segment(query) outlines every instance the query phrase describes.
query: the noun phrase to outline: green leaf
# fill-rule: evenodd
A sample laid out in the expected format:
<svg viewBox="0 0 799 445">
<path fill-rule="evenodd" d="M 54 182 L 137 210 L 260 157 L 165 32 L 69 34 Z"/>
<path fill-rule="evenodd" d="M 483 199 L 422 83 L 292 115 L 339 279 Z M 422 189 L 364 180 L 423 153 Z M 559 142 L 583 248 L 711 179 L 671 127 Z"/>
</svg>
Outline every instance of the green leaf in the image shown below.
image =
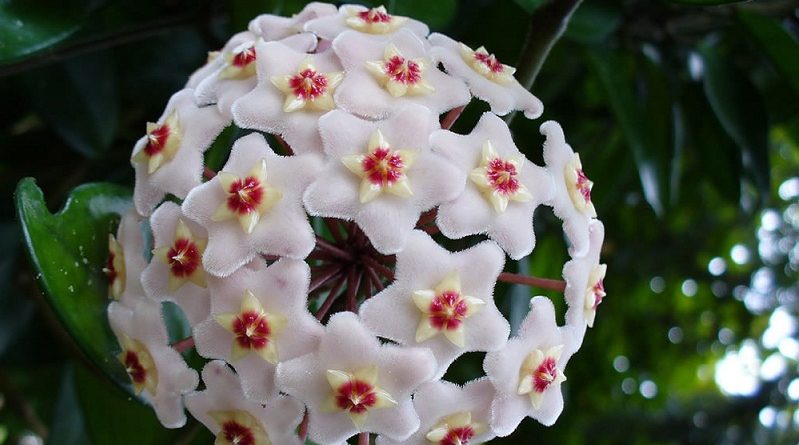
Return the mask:
<svg viewBox="0 0 799 445">
<path fill-rule="evenodd" d="M 575 11 L 570 20 L 566 31 L 565 36 L 581 43 L 588 44 L 596 44 L 606 41 L 609 37 L 618 27 L 621 22 L 621 12 L 618 3 L 603 1 L 594 1 L 590 2 L 585 2 Z"/>
<path fill-rule="evenodd" d="M 789 33 L 776 21 L 768 17 L 738 10 L 738 18 L 752 37 L 769 57 L 788 82 L 795 93 L 799 94 L 799 45 Z"/>
<path fill-rule="evenodd" d="M 118 106 L 116 94 L 115 79 L 111 58 L 107 52 L 99 52 L 71 59 L 59 65 L 49 67 L 28 73 L 23 78 L 31 99 L 33 108 L 39 116 L 61 136 L 70 147 L 89 158 L 96 158 L 108 149 L 113 141 L 118 126 Z"/>
<path fill-rule="evenodd" d="M 107 234 L 114 230 L 120 218 L 131 207 L 130 190 L 113 184 L 86 184 L 73 190 L 62 210 L 52 215 L 45 205 L 42 192 L 31 177 L 19 181 L 16 192 L 16 207 L 31 263 L 36 271 L 38 283 L 53 311 L 77 345 L 94 365 L 123 388 L 128 388 L 129 380 L 113 354 L 119 348 L 107 322 L 106 309 L 108 302 L 107 280 L 101 270 L 107 257 Z"/>
<path fill-rule="evenodd" d="M 55 402 L 55 411 L 53 417 L 53 422 L 47 440 L 47 445 L 85 445 L 89 443 L 86 435 L 83 412 L 80 408 L 75 381 L 74 371 L 72 366 L 66 366 L 62 378 L 58 396 Z"/>
<path fill-rule="evenodd" d="M 515 0 L 513 1 L 528 13 L 530 14 L 536 10 L 540 6 L 544 3 L 544 0 Z"/>
<path fill-rule="evenodd" d="M 668 164 L 664 160 L 663 155 L 646 135 L 650 129 L 650 124 L 644 119 L 646 111 L 636 103 L 631 87 L 633 83 L 625 73 L 623 60 L 617 53 L 610 50 L 597 48 L 589 51 L 589 60 L 604 86 L 614 114 L 621 128 L 636 163 L 645 199 L 659 216 L 664 214 L 664 204 L 668 193 L 667 178 Z"/>
<path fill-rule="evenodd" d="M 57 12 L 53 10 L 52 2 L 41 0 L 8 0 L 0 2 L 0 65 L 8 63 L 45 49 L 57 44 L 73 34 L 83 26 L 92 10 L 98 6 L 99 1 L 70 0 L 59 1 Z"/>
<path fill-rule="evenodd" d="M 669 2 L 688 6 L 712 6 L 729 4 L 736 3 L 740 3 L 749 0 L 668 0 Z"/>
<path fill-rule="evenodd" d="M 743 166 L 751 177 L 763 196 L 770 196 L 770 172 L 768 146 L 768 129 L 767 114 L 761 96 L 749 79 L 726 57 L 714 46 L 704 45 L 700 49 L 704 63 L 704 74 L 703 85 L 706 96 L 715 114 L 725 131 L 741 149 Z"/>
<path fill-rule="evenodd" d="M 404 0 L 400 1 L 392 2 L 394 4 L 393 13 L 402 16 L 407 16 L 425 23 L 433 30 L 440 30 L 448 26 L 454 17 L 458 6 L 457 0 L 437 0 L 433 2 L 426 0 Z"/>
</svg>

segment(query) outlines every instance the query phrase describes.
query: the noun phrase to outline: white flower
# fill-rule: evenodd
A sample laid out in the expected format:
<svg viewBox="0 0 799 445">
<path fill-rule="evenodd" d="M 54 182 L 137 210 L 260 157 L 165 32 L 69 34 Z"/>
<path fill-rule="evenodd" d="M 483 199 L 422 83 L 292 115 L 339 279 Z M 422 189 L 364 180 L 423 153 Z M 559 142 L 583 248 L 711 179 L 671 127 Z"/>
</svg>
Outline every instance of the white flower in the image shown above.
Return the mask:
<svg viewBox="0 0 799 445">
<path fill-rule="evenodd" d="M 577 327 L 585 324 L 589 327 L 593 327 L 597 309 L 605 296 L 604 281 L 606 270 L 606 264 L 600 264 L 600 255 L 604 237 L 604 226 L 600 221 L 595 220 L 590 223 L 589 232 L 590 247 L 588 253 L 585 257 L 575 258 L 565 264 L 563 270 L 563 276 L 566 282 L 566 287 L 564 295 L 569 307 L 566 313 L 566 320 L 569 325 Z"/>
<path fill-rule="evenodd" d="M 389 14 L 383 5 L 370 9 L 360 5 L 353 5 L 347 4 L 340 7 L 337 14 L 317 18 L 306 23 L 304 29 L 315 34 L 324 39 L 332 40 L 346 30 L 350 29 L 369 34 L 375 35 L 388 36 L 402 29 L 408 29 L 421 38 L 428 36 L 429 28 L 424 23 L 405 17 Z"/>
<path fill-rule="evenodd" d="M 436 378 L 443 376 L 450 364 L 461 354 L 472 351 L 493 351 L 505 346 L 510 330 L 509 324 L 495 306 L 493 298 L 493 289 L 504 262 L 504 255 L 494 242 L 484 242 L 464 251 L 452 253 L 441 247 L 426 233 L 416 230 L 410 236 L 404 249 L 397 254 L 396 280 L 384 290 L 366 301 L 361 307 L 361 315 L 367 327 L 378 335 L 405 345 L 426 347 L 431 349 L 438 363 Z"/>
<path fill-rule="evenodd" d="M 432 378 L 435 371 L 435 360 L 428 349 L 382 345 L 361 323 L 355 314 L 345 312 L 332 315 L 320 343 L 318 351 L 278 365 L 277 378 L 279 388 L 290 395 L 299 398 L 308 406 L 310 418 L 309 435 L 311 440 L 322 445 L 339 443 L 361 431 L 381 434 L 398 441 L 405 440 L 418 429 L 420 422 L 411 402 L 411 394 L 418 386 Z"/>
<path fill-rule="evenodd" d="M 249 31 L 259 36 L 267 41 L 279 40 L 301 32 L 304 24 L 309 21 L 321 17 L 335 15 L 338 9 L 333 5 L 325 3 L 315 2 L 311 2 L 306 5 L 303 10 L 291 17 L 285 17 L 268 14 L 263 14 L 258 16 L 251 20 L 248 26 Z"/>
<path fill-rule="evenodd" d="M 144 241 L 141 228 L 142 218 L 132 209 L 123 216 L 118 228 L 116 237 L 109 233 L 109 253 L 103 271 L 108 278 L 109 290 L 109 297 L 119 301 L 126 306 L 132 308 L 144 297 L 144 290 L 139 279 L 147 264 L 144 254 Z"/>
<path fill-rule="evenodd" d="M 444 155 L 465 174 L 469 175 L 464 191 L 459 197 L 440 206 L 436 222 L 443 234 L 451 238 L 460 238 L 470 235 L 484 233 L 494 240 L 514 259 L 519 259 L 530 254 L 534 247 L 533 215 L 538 205 L 552 198 L 554 186 L 551 176 L 545 169 L 531 162 L 518 150 L 504 121 L 491 113 L 484 113 L 474 129 L 469 135 L 462 136 L 445 130 L 439 130 L 431 135 L 431 144 L 434 152 Z"/>
</svg>

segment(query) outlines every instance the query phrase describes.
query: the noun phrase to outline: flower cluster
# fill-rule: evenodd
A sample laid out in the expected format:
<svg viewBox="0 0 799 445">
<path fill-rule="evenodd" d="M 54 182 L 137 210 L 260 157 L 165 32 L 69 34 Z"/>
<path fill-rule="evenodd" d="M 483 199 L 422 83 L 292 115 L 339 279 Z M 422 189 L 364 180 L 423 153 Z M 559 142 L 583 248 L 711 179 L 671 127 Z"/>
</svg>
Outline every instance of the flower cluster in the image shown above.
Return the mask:
<svg viewBox="0 0 799 445">
<path fill-rule="evenodd" d="M 550 426 L 563 410 L 562 383 L 567 362 L 578 349 L 604 295 L 605 266 L 598 262 L 604 234 L 591 201 L 591 183 L 557 122 L 543 123 L 545 166 L 533 164 L 517 147 L 502 116 L 519 110 L 532 120 L 542 114 L 542 103 L 515 80 L 512 69 L 482 47 L 475 49 L 430 31 L 423 23 L 376 8 L 312 3 L 292 18 L 260 15 L 209 59 L 170 100 L 164 112 L 135 145 L 130 161 L 136 170 L 135 206 L 108 241 L 109 321 L 120 345 L 119 360 L 129 375 L 133 389 L 149 402 L 164 425 L 173 429 L 186 423 L 185 408 L 217 436 L 216 444 L 302 444 L 307 436 L 318 444 L 338 444 L 357 434 L 376 434 L 378 444 L 479 444 L 512 433 L 526 416 Z M 506 256 L 517 261 L 534 250 L 533 214 L 543 204 L 562 220 L 572 258 L 563 268 L 564 283 L 505 273 Z M 510 324 L 496 306 L 495 286 L 499 280 L 545 282 L 563 291 L 568 308 L 563 327 L 557 324 L 554 306 L 547 297 L 533 297 L 527 317 L 512 338 Z M 442 379 L 455 359 L 472 350 L 486 352 L 483 377 L 461 386 Z M 235 125 L 238 136 L 221 171 L 211 171 L 203 157 L 224 128 Z M 491 106 L 467 135 L 452 133 L 448 126 L 474 96 Z M 168 301 L 180 306 L 193 336 L 170 344 L 161 304 Z M 207 361 L 200 375 L 186 364 L 181 353 L 192 346 Z"/>
</svg>

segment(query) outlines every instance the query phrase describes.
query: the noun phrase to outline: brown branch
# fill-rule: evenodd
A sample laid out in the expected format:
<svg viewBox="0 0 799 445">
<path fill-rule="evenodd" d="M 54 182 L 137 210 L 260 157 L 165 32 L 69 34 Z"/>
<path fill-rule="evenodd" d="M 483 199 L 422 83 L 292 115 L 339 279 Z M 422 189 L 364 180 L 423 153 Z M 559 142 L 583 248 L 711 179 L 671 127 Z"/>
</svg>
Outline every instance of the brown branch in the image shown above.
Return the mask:
<svg viewBox="0 0 799 445">
<path fill-rule="evenodd" d="M 306 440 L 308 432 L 309 414 L 306 409 L 304 416 L 300 425 L 299 424 L 299 429 L 298 434 L 300 441 L 304 443 Z"/>
<path fill-rule="evenodd" d="M 394 273 L 387 267 L 379 263 L 375 260 L 369 256 L 365 255 L 361 257 L 363 262 L 370 268 L 373 268 L 377 272 L 382 275 L 390 281 L 394 279 Z"/>
<path fill-rule="evenodd" d="M 360 433 L 358 437 L 358 445 L 369 445 L 370 441 L 370 434 L 368 433 Z"/>
<path fill-rule="evenodd" d="M 206 166 L 205 165 L 203 172 L 203 176 L 208 180 L 209 180 L 213 178 L 218 174 L 215 171 Z"/>
<path fill-rule="evenodd" d="M 325 316 L 334 302 L 338 295 L 346 279 L 346 274 L 342 273 L 339 277 L 333 284 L 329 293 L 327 297 L 315 314 L 316 318 L 321 321 Z"/>
<path fill-rule="evenodd" d="M 457 120 L 460 116 L 465 108 L 465 106 L 461 106 L 452 109 L 445 114 L 441 121 L 441 129 L 449 130 L 452 126 Z"/>
<path fill-rule="evenodd" d="M 316 236 L 317 248 L 323 250 L 340 258 L 347 260 L 353 260 L 352 255 L 348 252 L 334 245 L 318 235 Z"/>
<path fill-rule="evenodd" d="M 437 208 L 434 208 L 422 214 L 419 218 L 416 224 L 416 227 L 419 228 L 431 223 L 434 222 L 437 216 Z"/>
<path fill-rule="evenodd" d="M 275 134 L 276 135 L 273 135 L 275 139 L 282 148 L 286 154 L 290 156 L 294 154 L 293 150 L 287 142 L 279 135 Z"/>
<path fill-rule="evenodd" d="M 565 290 L 566 285 L 565 281 L 559 280 L 541 278 L 512 273 L 502 272 L 499 276 L 497 280 L 509 283 L 526 285 L 546 289 L 562 292 Z"/>
<path fill-rule="evenodd" d="M 313 292 L 331 280 L 337 275 L 341 273 L 342 269 L 341 266 L 335 265 L 331 266 L 322 268 L 318 268 L 315 270 L 319 273 L 312 278 L 309 286 L 308 293 L 312 293 Z"/>
<path fill-rule="evenodd" d="M 367 272 L 366 274 L 364 270 L 361 275 L 361 291 L 364 301 L 372 296 L 372 291 L 371 280 Z M 364 269 L 369 269 L 368 267 Z"/>
<path fill-rule="evenodd" d="M 368 276 L 373 285 L 378 292 L 383 290 L 384 288 L 383 284 L 379 277 L 373 268 L 367 267 L 365 269 Z"/>
<path fill-rule="evenodd" d="M 327 227 L 333 238 L 336 242 L 340 244 L 346 242 L 340 230 L 340 226 L 336 220 L 329 218 L 322 218 L 323 222 Z"/>
<path fill-rule="evenodd" d="M 346 300 L 347 310 L 353 312 L 357 313 L 357 297 L 360 281 L 360 277 L 357 273 L 355 267 L 351 267 L 348 272 L 347 281 L 347 289 Z"/>
<path fill-rule="evenodd" d="M 181 353 L 185 351 L 194 347 L 195 343 L 193 338 L 194 337 L 190 336 L 175 342 L 169 345 L 178 352 Z"/>
</svg>

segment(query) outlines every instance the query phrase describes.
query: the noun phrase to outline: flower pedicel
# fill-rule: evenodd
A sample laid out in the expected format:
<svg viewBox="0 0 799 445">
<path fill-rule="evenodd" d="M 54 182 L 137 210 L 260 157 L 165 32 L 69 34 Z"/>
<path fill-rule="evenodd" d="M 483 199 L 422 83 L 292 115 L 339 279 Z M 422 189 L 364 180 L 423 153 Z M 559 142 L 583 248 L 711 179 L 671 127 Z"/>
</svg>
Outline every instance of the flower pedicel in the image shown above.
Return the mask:
<svg viewBox="0 0 799 445">
<path fill-rule="evenodd" d="M 591 199 L 592 183 L 556 121 L 542 123 L 544 166 L 529 161 L 500 116 L 517 111 L 534 120 L 544 111 L 541 102 L 516 81 L 513 69 L 483 47 L 457 42 L 412 19 L 391 14 L 386 8 L 312 3 L 294 17 L 258 16 L 195 72 L 134 147 L 130 161 L 136 170 L 135 205 L 109 239 L 109 258 L 102 266 L 109 283 L 109 322 L 119 342 L 117 356 L 135 391 L 152 406 L 164 426 L 174 429 L 186 423 L 186 409 L 215 435 L 218 444 L 338 444 L 356 435 L 365 444 L 373 433 L 378 444 L 465 445 L 511 434 L 527 416 L 550 426 L 562 412 L 568 361 L 580 347 L 588 327 L 599 321 L 606 267 L 599 262 L 604 232 Z M 504 272 L 505 263 L 534 255 L 533 213 L 540 206 L 550 207 L 563 222 L 571 256 L 560 282 Z M 550 299 L 535 296 L 519 332 L 511 337 L 509 323 L 497 308 L 499 280 L 562 291 L 568 308 L 561 327 Z M 485 351 L 484 376 L 460 386 L 443 379 L 453 362 L 469 351 Z M 219 134 L 233 124 L 244 130 L 217 171 L 202 159 Z M 170 344 L 160 305 L 167 300 L 179 306 L 192 330 L 192 336 Z M 453 133 L 448 128 L 474 96 L 491 106 L 466 135 Z M 192 347 L 207 361 L 202 369 L 190 369 L 180 353 Z"/>
</svg>

